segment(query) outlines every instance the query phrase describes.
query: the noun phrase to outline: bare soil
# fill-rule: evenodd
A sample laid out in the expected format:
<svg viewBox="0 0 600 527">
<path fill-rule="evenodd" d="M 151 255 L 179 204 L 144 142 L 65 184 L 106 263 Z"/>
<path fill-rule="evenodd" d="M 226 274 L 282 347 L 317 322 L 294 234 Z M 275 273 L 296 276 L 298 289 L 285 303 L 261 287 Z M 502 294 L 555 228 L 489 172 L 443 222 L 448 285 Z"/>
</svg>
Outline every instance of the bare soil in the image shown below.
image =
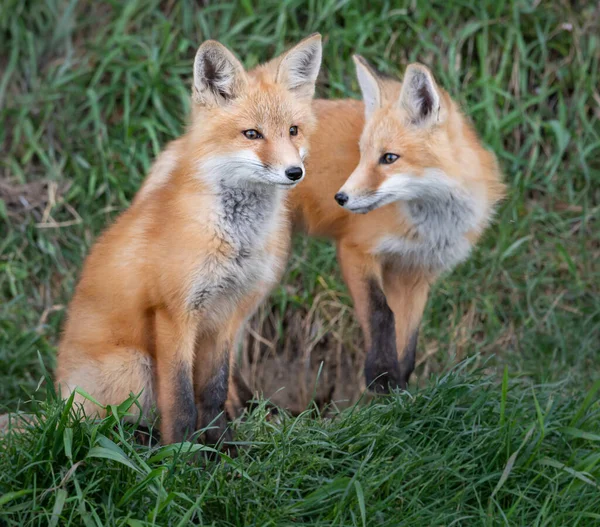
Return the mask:
<svg viewBox="0 0 600 527">
<path fill-rule="evenodd" d="M 334 318 L 339 324 L 335 329 L 339 332 L 339 327 L 348 327 L 344 333 L 350 338 L 344 339 L 323 320 L 313 315 L 318 310 L 289 310 L 282 319 L 271 310 L 262 307 L 249 323 L 241 351 L 240 364 L 243 376 L 253 391 L 292 413 L 297 414 L 315 405 L 321 410 L 333 404 L 340 409 L 353 404 L 359 399 L 365 387 L 363 372 L 364 355 L 362 337 L 353 319 L 352 312 L 347 306 L 338 306 L 339 311 Z"/>
</svg>

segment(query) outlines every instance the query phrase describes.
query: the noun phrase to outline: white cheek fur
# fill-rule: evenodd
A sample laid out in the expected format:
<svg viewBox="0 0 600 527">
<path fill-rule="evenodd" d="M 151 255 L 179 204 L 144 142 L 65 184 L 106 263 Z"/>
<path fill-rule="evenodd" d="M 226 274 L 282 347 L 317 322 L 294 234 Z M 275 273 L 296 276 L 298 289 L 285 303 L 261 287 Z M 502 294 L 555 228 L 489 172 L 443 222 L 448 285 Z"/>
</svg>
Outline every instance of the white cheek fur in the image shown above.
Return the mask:
<svg viewBox="0 0 600 527">
<path fill-rule="evenodd" d="M 241 150 L 234 153 L 207 157 L 202 159 L 199 164 L 200 173 L 203 178 L 209 181 L 214 182 L 233 180 L 255 179 L 261 173 L 265 170 L 264 165 L 255 153 L 250 150 Z"/>
<path fill-rule="evenodd" d="M 417 187 L 415 183 L 416 178 L 410 174 L 402 173 L 398 173 L 387 178 L 380 186 L 377 192 L 394 199 L 394 201 L 399 200 L 407 200 L 417 198 Z"/>
<path fill-rule="evenodd" d="M 252 150 L 242 150 L 230 154 L 210 157 L 204 159 L 200 162 L 199 167 L 200 173 L 202 178 L 212 183 L 221 183 L 233 185 L 238 185 L 246 183 L 255 183 L 270 184 L 284 186 L 292 186 L 296 183 L 288 179 L 285 174 L 284 168 L 265 166 Z"/>
</svg>

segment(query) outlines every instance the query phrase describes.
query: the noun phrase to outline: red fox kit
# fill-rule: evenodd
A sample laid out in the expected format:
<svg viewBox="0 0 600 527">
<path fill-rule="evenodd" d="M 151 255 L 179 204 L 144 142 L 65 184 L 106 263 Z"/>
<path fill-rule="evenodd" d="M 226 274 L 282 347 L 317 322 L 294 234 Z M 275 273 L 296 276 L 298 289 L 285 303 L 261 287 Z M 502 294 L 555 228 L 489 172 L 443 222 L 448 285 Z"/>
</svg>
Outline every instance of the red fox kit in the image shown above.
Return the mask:
<svg viewBox="0 0 600 527">
<path fill-rule="evenodd" d="M 59 348 L 56 380 L 64 396 L 79 387 L 104 405 L 120 403 L 131 394 L 141 394 L 139 400 L 144 416 L 156 405 L 161 416 L 161 438 L 166 443 L 182 441 L 198 428 L 217 425 L 206 433 L 206 441 L 217 442 L 227 426 L 223 411 L 228 389 L 230 351 L 244 322 L 280 277 L 288 255 L 289 235 L 285 196 L 304 176 L 303 158 L 314 123 L 311 102 L 321 59 L 321 36 L 315 33 L 275 60 L 247 72 L 230 51 L 215 41 L 204 42 L 197 51 L 193 69 L 193 110 L 189 130 L 161 154 L 129 209 L 100 237 L 87 258 L 70 309 Z M 88 414 L 103 412 L 95 404 L 77 395 Z"/>
<path fill-rule="evenodd" d="M 365 370 L 366 382 L 374 391 L 385 392 L 391 387 L 405 388 L 415 365 L 415 354 L 418 330 L 431 283 L 442 273 L 465 259 L 490 220 L 495 205 L 505 192 L 495 156 L 481 145 L 473 129 L 447 93 L 437 85 L 429 69 L 419 64 L 409 64 L 402 83 L 379 76 L 360 56 L 354 56 L 364 104 L 353 100 L 315 101 L 313 105 L 317 116 L 317 127 L 312 137 L 305 182 L 292 192 L 291 203 L 298 223 L 308 234 L 333 238 L 337 245 L 338 260 L 355 305 L 356 314 L 364 333 L 367 347 Z"/>
</svg>

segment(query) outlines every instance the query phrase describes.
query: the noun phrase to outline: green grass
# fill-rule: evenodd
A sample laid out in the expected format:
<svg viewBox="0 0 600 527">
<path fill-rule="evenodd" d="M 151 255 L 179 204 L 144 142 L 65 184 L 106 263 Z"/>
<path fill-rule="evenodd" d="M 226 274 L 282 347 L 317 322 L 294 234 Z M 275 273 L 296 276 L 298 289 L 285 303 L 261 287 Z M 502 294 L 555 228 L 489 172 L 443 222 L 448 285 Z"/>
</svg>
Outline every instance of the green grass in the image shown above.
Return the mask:
<svg viewBox="0 0 600 527">
<path fill-rule="evenodd" d="M 399 511 L 407 524 L 589 525 L 598 521 L 598 467 L 598 393 L 586 414 L 572 419 L 599 375 L 600 353 L 600 57 L 598 13 L 594 3 L 510 1 L 400 2 L 267 0 L 213 3 L 140 1 L 117 2 L 5 0 L 0 7 L 0 406 L 31 408 L 30 398 L 44 374 L 37 353 L 51 371 L 61 323 L 85 254 L 98 234 L 129 202 L 163 144 L 182 132 L 189 103 L 191 63 L 197 44 L 215 37 L 234 50 L 249 68 L 315 30 L 324 35 L 324 63 L 317 94 L 324 97 L 359 96 L 350 54 L 359 52 L 388 74 L 400 74 L 407 63 L 416 59 L 430 65 L 440 83 L 463 105 L 487 144 L 496 151 L 505 172 L 510 193 L 473 257 L 434 286 L 422 327 L 414 397 L 398 396 L 325 422 L 307 416 L 279 427 L 263 423 L 259 414 L 240 426 L 239 437 L 251 444 L 234 463 L 194 464 L 180 458 L 149 462 L 158 451 L 132 445 L 129 431 L 115 432 L 112 421 L 94 425 L 67 418 L 73 435 L 71 460 L 64 451 L 65 425 L 48 425 L 2 444 L 8 451 L 0 460 L 0 490 L 28 492 L 0 505 L 4 521 L 45 525 L 54 507 L 76 526 L 84 509 L 111 525 L 123 510 L 143 519 L 171 492 L 177 493 L 155 521 L 175 525 L 186 509 L 206 524 L 226 517 L 230 525 L 277 523 L 363 524 L 360 502 L 363 495 L 366 524 L 397 524 Z M 328 243 L 299 240 L 284 284 L 273 295 L 270 311 L 281 334 L 293 313 L 303 315 L 315 301 L 314 334 L 331 322 L 331 335 L 349 350 L 360 348 L 360 333 L 340 313 L 350 303 Z M 88 456 L 91 448 L 108 448 L 101 435 L 117 443 L 140 470 Z M 512 380 L 503 421 L 497 372 L 507 365 Z M 435 377 L 467 357 L 465 378 L 440 381 Z M 145 487 L 135 490 L 129 503 L 117 505 L 123 494 L 146 477 L 147 469 L 158 470 Z M 512 471 L 500 489 L 493 494 L 509 459 L 522 443 Z M 55 420 L 64 407 L 49 400 L 39 411 Z M 483 364 L 495 380 L 484 381 L 471 372 Z M 62 484 L 71 464 L 86 459 Z M 331 292 L 337 302 L 320 301 Z"/>
<path fill-rule="evenodd" d="M 600 470 L 599 381 L 587 399 L 555 396 L 556 386 L 525 387 L 507 380 L 501 385 L 481 377 L 454 371 L 413 394 L 398 394 L 378 400 L 365 407 L 348 409 L 334 418 L 323 419 L 311 411 L 293 419 L 283 415 L 280 424 L 266 421 L 263 407 L 237 428 L 240 456 L 232 460 L 222 453 L 220 461 L 208 461 L 200 444 L 141 447 L 132 440 L 133 428 L 118 421 L 119 409 L 101 422 L 90 422 L 74 416 L 70 402 L 57 403 L 51 396 L 36 409 L 40 420 L 23 433 L 10 435 L 1 445 L 0 470 L 4 495 L 0 500 L 0 520 L 9 525 L 276 525 L 586 525 L 600 524 Z"/>
</svg>

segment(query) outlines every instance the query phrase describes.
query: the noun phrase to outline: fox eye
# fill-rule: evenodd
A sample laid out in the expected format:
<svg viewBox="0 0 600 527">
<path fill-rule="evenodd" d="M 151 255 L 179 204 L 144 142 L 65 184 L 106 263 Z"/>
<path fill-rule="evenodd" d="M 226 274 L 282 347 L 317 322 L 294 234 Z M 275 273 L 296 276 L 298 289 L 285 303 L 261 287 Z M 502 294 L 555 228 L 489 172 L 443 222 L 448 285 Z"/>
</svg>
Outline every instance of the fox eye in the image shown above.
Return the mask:
<svg viewBox="0 0 600 527">
<path fill-rule="evenodd" d="M 242 132 L 244 136 L 248 139 L 252 140 L 256 139 L 260 139 L 264 138 L 262 134 L 256 130 L 254 129 L 249 129 L 251 130 L 246 130 Z"/>
<path fill-rule="evenodd" d="M 390 153 L 386 153 L 381 156 L 381 157 L 379 161 L 380 164 L 393 164 L 400 156 L 396 154 Z"/>
<path fill-rule="evenodd" d="M 293 136 L 297 136 L 298 134 L 298 127 L 296 126 L 291 126 L 289 130 L 290 135 Z"/>
</svg>

